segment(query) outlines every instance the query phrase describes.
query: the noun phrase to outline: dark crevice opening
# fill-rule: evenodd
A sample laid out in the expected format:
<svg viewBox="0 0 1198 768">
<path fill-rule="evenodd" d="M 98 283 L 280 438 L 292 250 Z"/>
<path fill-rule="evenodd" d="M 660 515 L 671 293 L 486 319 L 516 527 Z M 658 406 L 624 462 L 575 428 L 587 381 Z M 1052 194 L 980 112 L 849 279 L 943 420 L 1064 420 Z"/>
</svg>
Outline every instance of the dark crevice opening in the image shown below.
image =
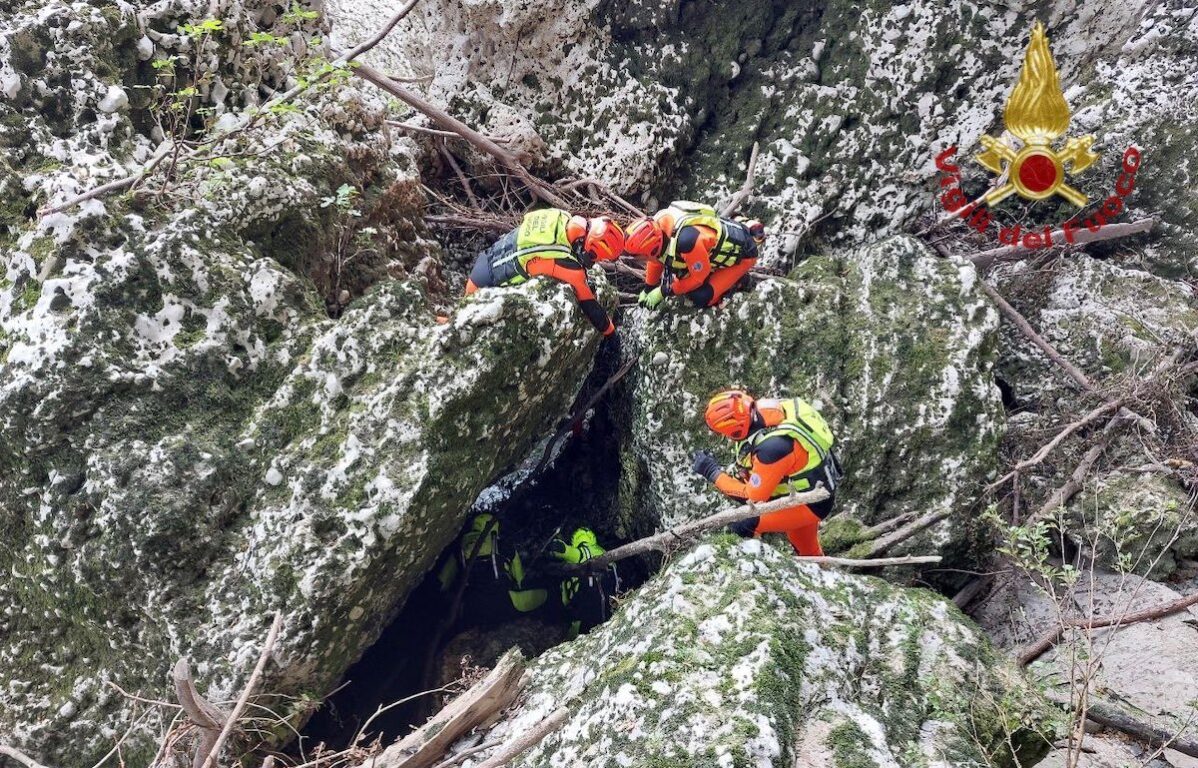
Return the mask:
<svg viewBox="0 0 1198 768">
<path fill-rule="evenodd" d="M 615 386 L 574 430 L 554 462 L 538 479 L 517 484 L 503 483 L 505 490 L 497 494 L 493 485 L 475 502 L 461 533 L 469 531 L 476 514 L 492 514 L 498 522 L 498 557 L 479 557 L 472 567 L 455 622 L 446 621 L 454 612 L 454 588 L 443 589 L 440 577 L 447 562 L 459 556 L 463 536 L 459 536 L 442 554 L 373 646 L 346 673 L 342 687 L 326 700 L 302 732 L 306 751 L 323 742 L 334 749 L 346 746 L 378 708 L 456 680 L 471 667 L 490 667 L 510 646 L 518 645 L 528 658 L 568 640 L 571 621 L 580 619 L 584 633 L 611 616 L 616 582 L 610 575 L 579 591 L 580 602 L 568 609 L 561 607 L 561 576 L 553 572 L 557 562 L 547 550 L 555 534 L 568 541 L 576 527 L 592 528 L 601 546 L 608 549 L 652 531 L 653 521 L 623 520 L 621 510 L 636 507 L 620 500 L 622 424 L 627 423 L 623 384 Z M 441 707 L 451 694 L 424 695 L 386 711 L 372 722 L 367 732 L 388 744 L 406 735 Z M 524 614 L 515 608 L 508 591 L 513 585 L 503 565 L 518 551 L 526 572 L 525 589 L 545 589 L 545 605 Z M 650 560 L 629 559 L 618 564 L 618 591 L 621 595 L 643 583 L 654 569 Z M 586 402 L 620 364 L 613 349 L 602 354 L 576 402 Z M 538 451 L 528 462 L 533 467 L 540 458 Z"/>
</svg>

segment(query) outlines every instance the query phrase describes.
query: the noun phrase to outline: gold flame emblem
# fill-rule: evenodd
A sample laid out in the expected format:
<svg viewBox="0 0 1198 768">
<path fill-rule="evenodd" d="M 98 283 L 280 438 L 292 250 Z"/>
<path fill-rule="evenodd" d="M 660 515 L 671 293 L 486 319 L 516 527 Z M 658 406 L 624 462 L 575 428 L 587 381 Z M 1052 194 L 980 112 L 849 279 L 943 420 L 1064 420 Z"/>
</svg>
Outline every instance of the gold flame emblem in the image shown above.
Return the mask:
<svg viewBox="0 0 1198 768">
<path fill-rule="evenodd" d="M 1069 130 L 1070 110 L 1064 98 L 1044 27 L 1040 22 L 1035 22 L 1018 81 L 1006 103 L 1003 119 L 1008 130 L 1023 142 L 1023 147 L 1017 151 L 998 139 L 983 134 L 980 141 L 985 150 L 975 159 L 997 175 L 1007 174 L 1007 181 L 986 194 L 984 199 L 991 207 L 1015 193 L 1028 200 L 1042 200 L 1058 194 L 1078 207 L 1084 207 L 1090 198 L 1065 182 L 1067 164 L 1069 174 L 1075 174 L 1090 166 L 1099 156 L 1090 149 L 1095 138 L 1091 135 L 1068 139 L 1060 152 L 1053 148 L 1053 143 Z"/>
</svg>

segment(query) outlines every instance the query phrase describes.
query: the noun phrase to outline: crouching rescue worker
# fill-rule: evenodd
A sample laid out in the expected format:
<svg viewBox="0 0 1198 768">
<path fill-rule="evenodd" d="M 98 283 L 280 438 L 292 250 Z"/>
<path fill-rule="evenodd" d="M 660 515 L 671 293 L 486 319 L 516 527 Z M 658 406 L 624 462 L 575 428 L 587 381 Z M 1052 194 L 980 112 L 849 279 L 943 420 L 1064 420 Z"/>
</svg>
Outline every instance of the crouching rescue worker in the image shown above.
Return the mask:
<svg viewBox="0 0 1198 768">
<path fill-rule="evenodd" d="M 645 287 L 637 301 L 642 307 L 655 308 L 668 296 L 685 296 L 697 307 L 713 306 L 737 286 L 747 286 L 749 271 L 757 261 L 759 244 L 764 241 L 764 226 L 758 221 L 744 222 L 721 218 L 711 206 L 685 201 L 676 201 L 652 217 L 638 219 L 629 224 L 624 251 L 646 262 Z"/>
<path fill-rule="evenodd" d="M 609 619 L 609 599 L 619 590 L 619 578 L 614 562 L 603 572 L 582 576 L 569 576 L 562 579 L 560 586 L 561 607 L 568 623 L 567 639 L 572 639 Z M 548 550 L 553 556 L 565 563 L 579 564 L 605 553 L 593 531 L 585 527 L 579 527 L 572 533 L 569 542 L 557 537 L 550 542 Z"/>
<path fill-rule="evenodd" d="M 466 294 L 471 294 L 480 288 L 518 285 L 534 277 L 546 277 L 566 283 L 571 287 L 585 315 L 598 331 L 606 337 L 615 331 L 614 325 L 597 299 L 585 272 L 595 261 L 614 261 L 621 255 L 624 245 L 624 233 L 614 221 L 607 217 L 587 219 L 555 208 L 532 211 L 525 216 L 521 224 L 479 255 L 467 283 Z"/>
<path fill-rule="evenodd" d="M 843 473 L 833 450 L 835 439 L 827 423 L 814 407 L 800 398 L 755 400 L 744 390 L 728 390 L 713 396 L 706 409 L 705 420 L 711 430 L 736 442 L 736 478 L 724 472 L 712 454 L 701 451 L 694 455 L 693 470 L 715 484 L 716 488 L 731 498 L 760 502 L 811 489 L 819 481 L 830 494 L 829 499 L 809 505 L 803 504 L 732 524 L 731 529 L 742 536 L 754 536 L 766 533 L 785 533 L 797 553 L 802 556 L 823 555 L 817 526 L 832 510 L 836 487 Z"/>
<path fill-rule="evenodd" d="M 443 563 L 437 576 L 442 594 L 450 594 L 463 587 L 461 614 L 471 626 L 491 626 L 511 620 L 515 615 L 533 612 L 545 605 L 549 597 L 549 584 L 526 575 L 519 551 L 507 555 L 501 547 L 498 520 L 488 513 L 480 513 L 473 518 L 470 528 L 460 537 L 458 546 Z M 467 585 L 460 585 L 463 578 L 467 580 Z"/>
</svg>

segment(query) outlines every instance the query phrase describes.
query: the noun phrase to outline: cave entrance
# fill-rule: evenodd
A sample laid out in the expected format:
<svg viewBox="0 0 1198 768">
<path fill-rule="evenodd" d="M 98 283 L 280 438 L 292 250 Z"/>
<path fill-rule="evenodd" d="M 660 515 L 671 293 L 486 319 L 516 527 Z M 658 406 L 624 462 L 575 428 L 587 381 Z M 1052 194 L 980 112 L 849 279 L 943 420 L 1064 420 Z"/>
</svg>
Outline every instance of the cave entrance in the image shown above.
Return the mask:
<svg viewBox="0 0 1198 768">
<path fill-rule="evenodd" d="M 345 675 L 344 682 L 311 719 L 302 736 L 305 749 L 323 742 L 336 749 L 348 744 L 380 707 L 391 707 L 371 720 L 367 733 L 388 743 L 402 737 L 434 713 L 482 668 L 490 668 L 509 647 L 519 646 L 526 657 L 536 656 L 609 618 L 613 598 L 643 583 L 651 572 L 646 562 L 627 560 L 601 577 L 579 579 L 565 588 L 571 601 L 563 606 L 563 583 L 555 540 L 570 544 L 577 529 L 590 529 L 604 550 L 652 531 L 652 522 L 624 520 L 619 499 L 623 412 L 622 385 L 617 384 L 589 413 L 562 423 L 570 435 L 549 467 L 536 474 L 540 453 L 484 491 L 477 499 L 458 538 L 444 552 L 376 642 Z M 619 366 L 614 351 L 600 356 L 577 401 L 585 404 Z M 517 585 L 511 573 L 523 568 L 525 578 Z"/>
</svg>

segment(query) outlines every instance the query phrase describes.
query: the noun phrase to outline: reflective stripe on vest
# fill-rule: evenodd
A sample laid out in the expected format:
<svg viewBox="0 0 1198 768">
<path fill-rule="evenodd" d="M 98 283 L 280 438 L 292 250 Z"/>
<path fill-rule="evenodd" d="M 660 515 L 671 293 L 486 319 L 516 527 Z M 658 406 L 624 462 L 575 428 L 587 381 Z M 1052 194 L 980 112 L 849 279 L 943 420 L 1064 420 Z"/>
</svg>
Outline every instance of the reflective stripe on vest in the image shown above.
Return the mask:
<svg viewBox="0 0 1198 768">
<path fill-rule="evenodd" d="M 835 443 L 835 439 L 826 421 L 818 411 L 806 401 L 799 397 L 781 401 L 783 420 L 776 426 L 760 430 L 755 434 L 737 444 L 737 465 L 747 471 L 751 471 L 753 448 L 773 436 L 786 436 L 798 442 L 806 452 L 808 457 L 806 466 L 782 479 L 771 495 L 772 499 L 809 489 L 815 476 L 824 465 L 830 454 Z M 834 482 L 830 474 L 826 479 L 826 485 Z"/>
<path fill-rule="evenodd" d="M 678 235 L 685 226 L 706 226 L 716 233 L 716 244 L 709 254 L 709 261 L 716 267 L 731 267 L 740 260 L 744 249 L 728 239 L 728 227 L 741 227 L 739 223 L 720 218 L 713 207 L 687 201 L 675 201 L 668 207 L 674 214 L 674 227 L 667 246 L 660 259 L 676 272 L 684 272 L 687 268 L 687 263 L 677 252 Z"/>
<path fill-rule="evenodd" d="M 566 225 L 570 218 L 570 214 L 560 209 L 548 208 L 527 213 L 517 231 L 516 250 L 492 262 L 492 270 L 515 261 L 517 266 L 516 275 L 504 283 L 508 285 L 515 285 L 525 282 L 528 278 L 526 267 L 530 260 L 535 257 L 556 259 L 573 258 L 573 253 L 566 235 Z"/>
</svg>

